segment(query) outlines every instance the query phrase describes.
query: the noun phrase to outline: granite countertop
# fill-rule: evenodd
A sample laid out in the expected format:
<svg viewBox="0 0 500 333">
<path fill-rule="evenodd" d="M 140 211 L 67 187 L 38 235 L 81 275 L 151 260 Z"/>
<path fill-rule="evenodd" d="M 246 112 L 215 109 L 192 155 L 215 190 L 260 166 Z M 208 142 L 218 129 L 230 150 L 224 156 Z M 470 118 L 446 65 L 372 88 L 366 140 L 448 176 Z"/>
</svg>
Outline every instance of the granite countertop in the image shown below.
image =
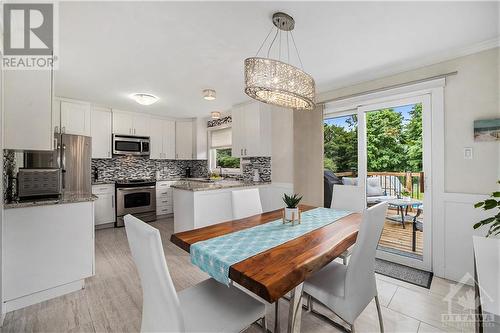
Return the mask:
<svg viewBox="0 0 500 333">
<path fill-rule="evenodd" d="M 69 193 L 65 193 L 58 198 L 50 199 L 40 199 L 29 201 L 28 200 L 18 201 L 18 200 L 10 202 L 4 204 L 4 209 L 17 208 L 34 207 L 39 206 L 50 205 L 65 204 L 83 202 L 95 201 L 98 197 L 92 194 L 88 193 L 79 193 L 71 192 Z"/>
<path fill-rule="evenodd" d="M 190 181 L 183 180 L 176 183 L 171 186 L 171 188 L 182 190 L 191 191 L 203 191 L 224 189 L 231 188 L 252 187 L 262 185 L 268 185 L 272 182 L 256 182 L 248 181 L 228 180 L 224 180 L 212 182 Z"/>
</svg>

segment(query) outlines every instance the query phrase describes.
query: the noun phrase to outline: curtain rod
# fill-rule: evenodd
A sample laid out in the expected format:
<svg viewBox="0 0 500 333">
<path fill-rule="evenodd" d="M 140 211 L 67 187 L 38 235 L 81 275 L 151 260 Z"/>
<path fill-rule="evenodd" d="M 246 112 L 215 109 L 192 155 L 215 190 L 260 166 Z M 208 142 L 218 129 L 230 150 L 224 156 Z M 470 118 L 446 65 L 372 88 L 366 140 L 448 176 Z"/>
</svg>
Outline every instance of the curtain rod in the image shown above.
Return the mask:
<svg viewBox="0 0 500 333">
<path fill-rule="evenodd" d="M 449 76 L 453 76 L 458 74 L 458 71 L 456 71 L 447 73 L 433 76 L 421 79 L 411 81 L 404 83 L 397 84 L 379 88 L 374 89 L 358 93 L 351 94 L 347 95 L 326 100 L 316 104 L 324 104 L 332 102 L 337 101 L 343 100 L 351 98 L 370 94 L 389 90 L 393 89 L 407 86 L 424 82 L 431 81 L 436 79 L 445 78 Z"/>
</svg>

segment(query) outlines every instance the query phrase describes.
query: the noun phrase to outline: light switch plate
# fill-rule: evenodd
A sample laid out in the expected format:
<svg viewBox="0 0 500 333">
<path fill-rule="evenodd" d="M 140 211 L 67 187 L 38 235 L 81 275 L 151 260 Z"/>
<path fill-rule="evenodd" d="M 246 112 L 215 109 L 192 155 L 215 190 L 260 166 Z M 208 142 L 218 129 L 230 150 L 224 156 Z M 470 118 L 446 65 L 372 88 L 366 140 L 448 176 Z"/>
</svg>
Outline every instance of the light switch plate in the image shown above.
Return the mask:
<svg viewBox="0 0 500 333">
<path fill-rule="evenodd" d="M 467 160 L 472 160 L 473 158 L 473 149 L 470 147 L 465 147 L 464 150 L 464 159 Z"/>
</svg>

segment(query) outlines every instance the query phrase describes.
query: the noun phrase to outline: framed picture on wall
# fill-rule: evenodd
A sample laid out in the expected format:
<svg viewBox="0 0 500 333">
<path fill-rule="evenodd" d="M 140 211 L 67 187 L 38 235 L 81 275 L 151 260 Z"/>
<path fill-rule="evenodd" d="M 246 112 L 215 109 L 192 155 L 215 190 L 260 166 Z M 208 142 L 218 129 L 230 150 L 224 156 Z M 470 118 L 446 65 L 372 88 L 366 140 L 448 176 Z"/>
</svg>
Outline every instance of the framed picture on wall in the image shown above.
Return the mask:
<svg viewBox="0 0 500 333">
<path fill-rule="evenodd" d="M 500 141 L 500 118 L 496 119 L 478 120 L 474 120 L 474 141 Z"/>
</svg>

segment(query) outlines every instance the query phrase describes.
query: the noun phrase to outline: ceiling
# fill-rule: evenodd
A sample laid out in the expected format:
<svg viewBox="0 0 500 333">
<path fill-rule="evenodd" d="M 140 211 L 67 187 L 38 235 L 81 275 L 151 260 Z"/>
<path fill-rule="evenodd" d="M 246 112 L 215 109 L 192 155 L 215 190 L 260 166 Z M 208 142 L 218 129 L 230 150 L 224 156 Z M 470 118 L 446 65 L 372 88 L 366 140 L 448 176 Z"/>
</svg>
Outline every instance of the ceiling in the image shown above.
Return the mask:
<svg viewBox="0 0 500 333">
<path fill-rule="evenodd" d="M 318 93 L 373 77 L 376 73 L 388 73 L 393 69 L 401 70 L 414 68 L 422 59 L 435 58 L 498 37 L 498 2 L 384 2 L 202 2 L 61 2 L 59 9 L 59 68 L 55 75 L 55 93 L 59 96 L 86 100 L 124 110 L 140 111 L 174 117 L 203 117 L 216 110 L 226 111 L 234 104 L 249 100 L 243 91 L 243 62 L 246 57 L 254 56 L 272 26 L 270 19 L 274 11 L 285 11 L 296 19 L 294 35 L 305 70 L 315 78 Z M 141 106 L 130 99 L 129 95 L 136 92 L 149 92 L 161 98 L 155 105 Z M 214 102 L 202 99 L 201 92 L 205 87 L 217 90 L 217 98 Z"/>
</svg>

